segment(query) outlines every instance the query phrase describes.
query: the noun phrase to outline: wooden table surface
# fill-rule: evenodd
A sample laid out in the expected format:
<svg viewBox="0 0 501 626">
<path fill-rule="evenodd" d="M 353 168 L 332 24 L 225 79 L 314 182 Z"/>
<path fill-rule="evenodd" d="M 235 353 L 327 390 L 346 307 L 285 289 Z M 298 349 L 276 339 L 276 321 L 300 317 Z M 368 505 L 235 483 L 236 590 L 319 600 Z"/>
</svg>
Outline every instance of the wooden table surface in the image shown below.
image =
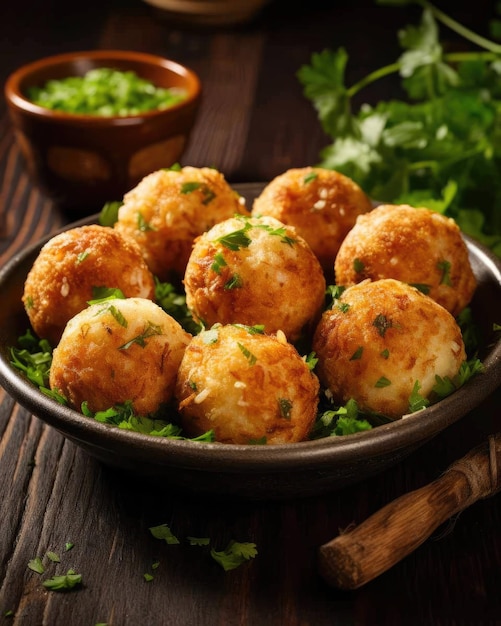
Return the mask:
<svg viewBox="0 0 501 626">
<path fill-rule="evenodd" d="M 33 626 L 93 626 L 101 622 L 113 626 L 203 626 L 446 625 L 501 625 L 501 502 L 498 496 L 478 502 L 439 529 L 422 546 L 383 575 L 356 591 L 347 592 L 329 588 L 317 572 L 317 548 L 352 523 L 358 523 L 393 499 L 438 477 L 447 465 L 501 427 L 499 390 L 476 410 L 407 457 L 403 462 L 369 479 L 324 496 L 281 502 L 241 502 L 206 500 L 176 495 L 105 467 L 22 408 L 0 388 L 0 625 Z M 0 7 L 0 75 L 2 83 L 10 72 L 26 61 L 68 50 L 98 48 L 128 48 L 162 55 L 186 63 L 200 75 L 204 88 L 203 105 L 183 164 L 217 166 L 231 183 L 265 181 L 291 167 L 314 164 L 326 141 L 310 103 L 304 99 L 295 73 L 314 51 L 345 45 L 352 59 L 349 71 L 354 79 L 395 58 L 399 50 L 395 32 L 417 14 L 413 8 L 376 7 L 372 2 L 295 2 L 276 0 L 254 22 L 238 28 L 194 29 L 171 22 L 140 0 L 77 3 L 21 0 Z M 0 265 L 25 246 L 73 219 L 30 185 L 2 105 L 0 111 Z M 215 545 L 223 547 L 229 539 L 256 542 L 258 557 L 235 570 L 226 572 L 208 556 L 186 545 L 168 545 L 153 538 L 148 528 L 165 522 L 181 538 L 193 535 L 210 537 Z M 83 587 L 65 594 L 44 590 L 40 575 L 27 568 L 28 561 L 49 551 L 60 554 L 61 564 L 48 564 L 48 574 L 73 568 L 83 575 Z M 494 2 L 479 2 L 472 17 L 468 8 L 449 4 L 456 17 L 483 33 L 494 12 Z M 398 93 L 398 83 L 388 80 L 369 96 L 385 98 Z M 146 582 L 143 574 L 154 573 L 154 580 Z"/>
</svg>

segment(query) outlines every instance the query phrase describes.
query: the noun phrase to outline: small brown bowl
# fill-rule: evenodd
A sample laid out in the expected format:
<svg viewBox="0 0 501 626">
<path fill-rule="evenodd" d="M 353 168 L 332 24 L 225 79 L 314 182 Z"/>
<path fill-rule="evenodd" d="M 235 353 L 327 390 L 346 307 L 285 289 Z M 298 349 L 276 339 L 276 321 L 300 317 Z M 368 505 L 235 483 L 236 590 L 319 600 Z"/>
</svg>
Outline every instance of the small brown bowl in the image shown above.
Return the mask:
<svg viewBox="0 0 501 626">
<path fill-rule="evenodd" d="M 97 50 L 66 53 L 42 59 L 23 66 L 11 74 L 5 85 L 5 95 L 14 131 L 30 175 L 43 193 L 65 208 L 75 209 L 76 213 L 87 215 L 99 210 L 106 201 L 119 200 L 146 175 L 155 170 L 169 166 L 180 160 L 193 127 L 201 96 L 201 82 L 193 71 L 173 61 L 157 56 L 129 51 Z M 87 71 L 99 67 L 111 67 L 120 71 L 131 71 L 160 87 L 184 89 L 187 95 L 183 101 L 168 108 L 129 116 L 111 116 L 83 115 L 56 111 L 36 105 L 27 98 L 27 89 L 44 85 L 48 80 L 84 75 Z"/>
</svg>

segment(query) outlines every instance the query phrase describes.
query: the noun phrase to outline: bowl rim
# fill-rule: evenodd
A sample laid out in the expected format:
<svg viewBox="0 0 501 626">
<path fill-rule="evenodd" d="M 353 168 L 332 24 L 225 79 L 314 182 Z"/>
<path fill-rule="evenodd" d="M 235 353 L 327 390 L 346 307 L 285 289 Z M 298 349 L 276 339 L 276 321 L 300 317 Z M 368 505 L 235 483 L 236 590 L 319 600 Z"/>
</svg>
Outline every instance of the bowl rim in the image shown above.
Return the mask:
<svg viewBox="0 0 501 626">
<path fill-rule="evenodd" d="M 179 467 L 199 467 L 202 460 L 207 467 L 207 471 L 223 470 L 231 473 L 272 471 L 281 472 L 300 471 L 308 468 L 329 469 L 333 463 L 348 465 L 353 463 L 354 454 L 364 453 L 363 461 L 369 462 L 382 454 L 397 453 L 400 449 L 420 445 L 464 416 L 497 389 L 501 380 L 501 337 L 483 360 L 484 367 L 489 370 L 489 376 L 482 380 L 483 372 L 478 374 L 449 396 L 423 410 L 369 430 L 340 437 L 328 437 L 287 444 L 252 445 L 170 439 L 137 433 L 92 420 L 75 410 L 58 403 L 41 392 L 10 364 L 0 351 L 0 383 L 11 396 L 35 415 L 77 443 L 95 446 L 120 454 L 125 444 L 132 457 L 141 457 L 141 450 L 147 448 L 153 462 Z M 98 213 L 65 226 L 47 235 L 16 254 L 0 270 L 0 285 L 15 272 L 18 265 L 41 248 L 44 243 L 60 232 L 97 221 Z M 501 260 L 487 248 L 463 233 L 469 252 L 476 255 L 494 276 L 501 289 Z M 470 393 L 480 381 L 481 389 Z M 242 184 L 242 188 L 251 188 L 253 184 Z"/>
<path fill-rule="evenodd" d="M 24 64 L 15 70 L 7 77 L 4 87 L 4 94 L 9 107 L 36 116 L 56 121 L 67 122 L 92 122 L 96 124 L 128 124 L 142 118 L 151 118 L 181 109 L 197 101 L 201 95 L 202 87 L 200 78 L 191 68 L 174 60 L 158 55 L 130 50 L 101 49 L 99 50 L 84 50 L 67 52 L 46 57 Z M 161 67 L 185 79 L 187 83 L 186 89 L 187 95 L 185 99 L 164 109 L 157 109 L 124 116 L 115 115 L 105 116 L 71 113 L 49 109 L 36 104 L 27 98 L 23 93 L 20 86 L 22 81 L 40 69 L 80 60 L 88 59 L 96 61 L 132 61 L 153 66 Z"/>
</svg>

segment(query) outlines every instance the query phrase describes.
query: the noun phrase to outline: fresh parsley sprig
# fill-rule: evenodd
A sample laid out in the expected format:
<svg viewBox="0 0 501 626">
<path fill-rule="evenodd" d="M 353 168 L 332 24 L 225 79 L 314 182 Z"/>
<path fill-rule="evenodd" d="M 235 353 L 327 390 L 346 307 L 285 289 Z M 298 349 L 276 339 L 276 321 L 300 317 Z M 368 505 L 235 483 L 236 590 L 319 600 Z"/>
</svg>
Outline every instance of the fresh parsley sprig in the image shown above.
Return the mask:
<svg viewBox="0 0 501 626">
<path fill-rule="evenodd" d="M 501 180 L 499 173 L 501 166 L 501 87 L 501 45 L 472 32 L 425 0 L 413 0 L 423 7 L 421 23 L 401 29 L 399 39 L 403 52 L 395 62 L 375 70 L 350 87 L 345 82 L 345 72 L 349 57 L 345 49 L 325 50 L 313 54 L 309 63 L 300 67 L 297 76 L 303 87 L 305 97 L 313 103 L 323 129 L 334 141 L 320 152 L 320 166 L 337 170 L 354 179 L 373 200 L 427 207 L 453 217 L 464 232 L 474 237 L 501 256 Z M 353 98 L 369 85 L 395 73 L 399 73 L 407 100 L 381 101 L 374 106 L 366 103 L 354 112 Z M 445 52 L 439 38 L 439 22 L 478 48 L 470 51 Z M 379 0 L 379 4 L 406 5 L 410 0 Z M 501 25 L 497 20 L 493 34 L 501 36 Z"/>
</svg>

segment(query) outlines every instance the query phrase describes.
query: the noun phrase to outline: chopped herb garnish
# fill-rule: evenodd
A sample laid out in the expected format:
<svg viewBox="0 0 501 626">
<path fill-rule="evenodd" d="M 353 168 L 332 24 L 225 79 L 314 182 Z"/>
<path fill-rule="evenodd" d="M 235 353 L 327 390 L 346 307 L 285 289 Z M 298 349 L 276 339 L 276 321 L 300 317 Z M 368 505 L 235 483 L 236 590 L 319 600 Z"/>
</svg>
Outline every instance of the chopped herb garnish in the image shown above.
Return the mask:
<svg viewBox="0 0 501 626">
<path fill-rule="evenodd" d="M 393 327 L 393 323 L 386 316 L 382 314 L 378 314 L 374 320 L 373 324 L 377 329 L 380 336 L 384 337 L 388 329 Z"/>
<path fill-rule="evenodd" d="M 50 551 L 49 550 L 46 554 L 47 558 L 51 561 L 57 563 L 61 562 L 60 561 L 60 558 L 58 554 L 54 552 Z"/>
<path fill-rule="evenodd" d="M 74 546 L 74 543 L 70 542 L 66 542 L 65 545 L 65 550 L 67 551 L 71 550 Z"/>
<path fill-rule="evenodd" d="M 47 580 L 43 581 L 43 586 L 50 590 L 55 591 L 65 591 L 73 588 L 78 585 L 82 582 L 82 574 L 77 574 L 74 570 L 70 569 L 65 575 L 55 576 Z"/>
<path fill-rule="evenodd" d="M 461 330 L 466 353 L 470 357 L 474 355 L 477 351 L 480 343 L 481 337 L 480 329 L 475 323 L 472 312 L 471 307 L 465 307 L 456 318 L 456 320 Z"/>
<path fill-rule="evenodd" d="M 76 262 L 78 264 L 82 263 L 89 256 L 89 252 L 87 251 L 81 252 L 83 253 L 78 254 Z"/>
<path fill-rule="evenodd" d="M 133 71 L 125 71 L 110 67 L 91 68 L 84 75 L 71 75 L 66 77 L 48 80 L 41 86 L 33 86 L 28 89 L 28 97 L 38 106 L 67 113 L 99 116 L 103 117 L 136 115 L 143 112 L 165 109 L 185 99 L 187 94 L 183 89 L 158 86 Z"/>
<path fill-rule="evenodd" d="M 437 269 L 441 270 L 441 275 L 440 284 L 444 284 L 448 286 L 452 286 L 450 274 L 451 264 L 448 260 L 444 260 L 437 263 Z"/>
<path fill-rule="evenodd" d="M 202 334 L 200 334 L 204 344 L 208 345 L 216 343 L 219 339 L 219 334 L 218 327 L 214 327 L 210 329 L 205 331 L 204 330 Z"/>
<path fill-rule="evenodd" d="M 221 272 L 221 268 L 227 266 L 226 260 L 225 260 L 223 255 L 220 252 L 215 254 L 213 264 L 212 262 L 211 268 L 215 273 L 220 274 Z"/>
<path fill-rule="evenodd" d="M 387 378 L 385 376 L 381 376 L 375 384 L 375 387 L 378 388 L 383 388 L 391 385 L 391 381 Z"/>
<path fill-rule="evenodd" d="M 137 226 L 138 230 L 142 232 L 155 231 L 158 229 L 155 227 L 150 223 L 146 221 L 144 217 L 140 211 L 138 211 L 137 214 Z"/>
<path fill-rule="evenodd" d="M 349 360 L 352 361 L 361 359 L 364 350 L 363 346 L 359 346 L 356 350 L 352 355 Z"/>
<path fill-rule="evenodd" d="M 252 335 L 259 334 L 264 334 L 264 325 L 259 325 L 259 324 L 251 326 L 238 323 L 231 324 L 238 328 L 240 328 L 246 331 L 250 334 Z"/>
<path fill-rule="evenodd" d="M 118 347 L 119 350 L 126 350 L 130 348 L 133 344 L 137 344 L 142 348 L 146 347 L 147 344 L 146 339 L 154 336 L 158 336 L 163 334 L 163 330 L 160 326 L 155 324 L 150 321 L 147 321 L 143 332 L 133 338 L 127 342 Z"/>
<path fill-rule="evenodd" d="M 341 296 L 346 289 L 346 287 L 341 285 L 329 285 L 326 289 L 326 296 L 330 298 L 333 301 L 340 299 Z"/>
<path fill-rule="evenodd" d="M 248 442 L 249 445 L 266 445 L 267 443 L 267 438 L 268 437 L 264 436 L 256 439 L 249 439 Z"/>
<path fill-rule="evenodd" d="M 343 313 L 347 313 L 351 306 L 349 303 L 345 302 L 338 302 L 336 305 L 336 307 Z"/>
<path fill-rule="evenodd" d="M 204 182 L 193 181 L 189 182 L 184 182 L 181 186 L 181 190 L 180 190 L 182 194 L 189 194 L 199 189 L 203 197 L 202 204 L 206 205 L 210 203 L 216 196 L 215 192 Z"/>
<path fill-rule="evenodd" d="M 45 395 L 50 398 L 51 398 L 60 404 L 66 406 L 68 405 L 68 401 L 66 397 L 57 389 L 49 389 L 45 387 L 40 387 L 40 391 Z"/>
<path fill-rule="evenodd" d="M 113 227 L 118 220 L 118 216 L 119 210 L 123 203 L 124 202 L 118 201 L 112 201 L 105 203 L 103 207 L 100 212 L 98 220 L 101 226 L 106 226 Z"/>
<path fill-rule="evenodd" d="M 318 173 L 314 172 L 310 172 L 304 176 L 303 181 L 304 184 L 307 184 L 318 178 Z"/>
<path fill-rule="evenodd" d="M 144 579 L 146 582 L 150 582 L 154 580 L 154 576 L 150 573 L 144 573 L 143 575 Z"/>
<path fill-rule="evenodd" d="M 416 380 L 414 384 L 413 389 L 409 398 L 409 412 L 411 413 L 419 411 L 429 406 L 430 403 L 428 399 L 422 396 L 419 392 L 421 388 L 420 382 Z"/>
<path fill-rule="evenodd" d="M 257 357 L 250 352 L 244 345 L 239 342 L 237 342 L 237 344 L 243 355 L 245 356 L 249 363 L 249 365 L 253 366 L 257 361 Z"/>
<path fill-rule="evenodd" d="M 304 358 L 305 362 L 307 365 L 310 371 L 313 371 L 316 366 L 318 362 L 318 359 L 315 352 L 311 352 L 306 356 Z"/>
<path fill-rule="evenodd" d="M 360 417 L 358 407 L 356 400 L 350 399 L 345 405 L 337 408 L 320 411 L 310 437 L 312 439 L 333 436 L 342 436 L 366 430 L 372 429 L 372 425 L 367 420 Z"/>
<path fill-rule="evenodd" d="M 175 545 L 180 544 L 179 540 L 172 532 L 170 528 L 167 524 L 160 524 L 162 525 L 154 526 L 149 528 L 151 535 L 157 539 L 164 540 L 167 544 L 171 545 Z"/>
<path fill-rule="evenodd" d="M 52 348 L 46 339 L 36 339 L 29 329 L 25 334 L 18 339 L 21 348 L 11 347 L 11 363 L 17 369 L 23 372 L 32 383 L 39 387 L 48 387 L 49 383 L 49 373 L 52 360 Z"/>
<path fill-rule="evenodd" d="M 176 162 L 171 165 L 171 166 L 163 168 L 161 168 L 162 170 L 167 171 L 182 171 L 182 167 L 180 163 L 178 162 Z"/>
<path fill-rule="evenodd" d="M 227 571 L 234 569 L 238 567 L 245 562 L 255 557 L 257 554 L 256 544 L 248 542 L 243 543 L 231 540 L 223 551 L 216 551 L 215 549 L 211 549 L 211 555 L 213 559 Z"/>
<path fill-rule="evenodd" d="M 285 243 L 291 246 L 296 243 L 296 239 L 293 238 L 287 235 L 286 228 L 283 226 L 275 228 L 266 224 L 255 224 L 254 227 L 262 229 L 268 232 L 272 236 L 277 236 L 281 238 L 281 242 Z"/>
<path fill-rule="evenodd" d="M 220 243 L 225 247 L 233 251 L 237 251 L 241 249 L 249 246 L 252 240 L 247 234 L 247 231 L 251 228 L 251 224 L 248 221 L 242 228 L 231 232 L 216 239 L 216 241 Z"/>
<path fill-rule="evenodd" d="M 234 274 L 228 279 L 224 285 L 224 289 L 226 290 L 230 290 L 240 288 L 243 286 L 243 282 L 241 278 L 238 274 Z"/>
<path fill-rule="evenodd" d="M 333 434 L 339 436 L 343 436 L 372 429 L 372 425 L 367 420 L 358 418 L 354 419 L 348 416 L 340 415 L 337 420 L 335 429 Z"/>
<path fill-rule="evenodd" d="M 278 401 L 280 416 L 285 419 L 290 420 L 291 418 L 291 414 L 293 406 L 292 402 L 289 400 L 285 398 L 279 398 Z"/>
<path fill-rule="evenodd" d="M 166 282 L 161 282 L 155 276 L 155 300 L 158 305 L 173 318 L 188 332 L 193 335 L 197 335 L 201 330 L 201 325 L 194 320 L 191 312 L 186 305 L 186 295 L 177 291 L 173 284 Z"/>
<path fill-rule="evenodd" d="M 109 287 L 103 286 L 92 286 L 92 299 L 87 303 L 90 305 L 103 302 L 110 300 L 117 299 L 125 299 L 125 296 L 122 291 L 118 288 Z"/>
<path fill-rule="evenodd" d="M 436 374 L 435 379 L 436 383 L 433 388 L 433 392 L 440 398 L 444 398 L 452 393 L 463 385 L 472 377 L 477 374 L 483 372 L 484 367 L 480 360 L 476 358 L 472 358 L 471 360 L 464 361 L 461 365 L 457 374 L 452 379 L 449 377 L 441 377 Z"/>
<path fill-rule="evenodd" d="M 197 537 L 189 536 L 186 538 L 190 546 L 206 546 L 210 545 L 210 538 L 206 537 Z"/>
<path fill-rule="evenodd" d="M 390 354 L 389 350 L 387 349 L 385 349 L 380 352 L 380 357 L 381 355 L 384 359 L 388 359 Z"/>
<path fill-rule="evenodd" d="M 365 267 L 365 265 L 359 258 L 355 258 L 353 262 L 353 266 L 354 270 L 356 273 L 360 273 L 364 271 Z"/>
<path fill-rule="evenodd" d="M 427 295 L 430 293 L 431 289 L 430 285 L 426 284 L 418 283 L 410 283 L 410 287 L 411 286 L 417 289 L 424 294 Z"/>
<path fill-rule="evenodd" d="M 45 570 L 45 568 L 40 557 L 36 557 L 33 559 L 31 559 L 28 563 L 27 567 L 31 570 L 39 574 L 43 574 Z"/>
<path fill-rule="evenodd" d="M 128 324 L 127 320 L 119 310 L 118 310 L 114 305 L 110 304 L 101 309 L 100 314 L 106 311 L 108 311 L 121 327 L 127 328 Z"/>
</svg>

